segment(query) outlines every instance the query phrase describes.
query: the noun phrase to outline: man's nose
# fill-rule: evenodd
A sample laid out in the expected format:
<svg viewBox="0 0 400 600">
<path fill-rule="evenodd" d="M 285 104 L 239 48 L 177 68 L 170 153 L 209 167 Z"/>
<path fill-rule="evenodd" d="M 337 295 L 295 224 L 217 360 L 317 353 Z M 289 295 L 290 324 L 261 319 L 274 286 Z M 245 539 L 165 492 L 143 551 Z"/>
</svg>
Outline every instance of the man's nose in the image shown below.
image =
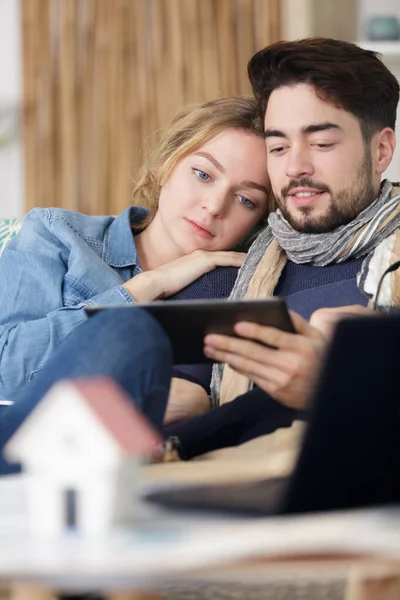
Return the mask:
<svg viewBox="0 0 400 600">
<path fill-rule="evenodd" d="M 292 149 L 289 155 L 286 166 L 286 174 L 289 178 L 294 179 L 298 179 L 305 176 L 312 176 L 314 173 L 314 168 L 310 154 L 308 150 L 303 148 L 296 149 L 298 150 Z"/>
</svg>

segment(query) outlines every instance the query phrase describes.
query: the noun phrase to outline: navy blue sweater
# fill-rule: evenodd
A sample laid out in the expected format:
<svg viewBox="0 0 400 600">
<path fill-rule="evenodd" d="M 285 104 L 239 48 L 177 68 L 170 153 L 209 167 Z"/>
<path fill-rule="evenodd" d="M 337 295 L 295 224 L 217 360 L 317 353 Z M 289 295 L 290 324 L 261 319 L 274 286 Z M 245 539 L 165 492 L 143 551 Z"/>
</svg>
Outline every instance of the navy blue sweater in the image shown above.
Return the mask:
<svg viewBox="0 0 400 600">
<path fill-rule="evenodd" d="M 178 423 L 165 428 L 165 435 L 176 435 L 180 438 L 182 458 L 190 458 L 218 448 L 237 445 L 260 435 L 272 432 L 277 428 L 290 426 L 295 418 L 304 418 L 305 413 L 287 408 L 274 400 L 259 388 L 255 389 L 206 414 L 183 423 Z M 352 304 L 367 304 L 368 299 L 359 292 L 356 283 L 356 276 L 361 267 L 362 259 L 356 259 L 324 267 L 318 267 L 311 265 L 298 265 L 289 261 L 283 271 L 274 294 L 284 297 L 289 307 L 308 319 L 312 313 L 319 308 L 341 306 Z M 233 286 L 236 273 L 235 268 L 213 272 L 212 278 L 218 289 L 226 291 Z M 193 371 L 186 378 L 197 382 L 208 390 L 211 376 L 210 368 L 192 366 Z M 180 293 L 179 297 L 196 298 L 190 294 L 206 288 L 209 275 L 203 277 Z M 202 297 L 223 297 L 225 296 L 207 295 Z M 175 375 L 186 377 L 184 373 Z"/>
<path fill-rule="evenodd" d="M 353 259 L 342 263 L 334 264 L 323 267 L 317 267 L 309 264 L 299 265 L 289 261 L 283 271 L 274 294 L 285 298 L 287 305 L 308 320 L 312 313 L 319 308 L 341 306 L 353 304 L 367 305 L 368 298 L 360 293 L 357 287 L 356 276 L 361 267 L 362 259 Z M 232 290 L 239 269 L 233 267 L 225 268 L 220 267 L 211 272 L 204 275 L 170 299 L 194 299 L 227 298 Z M 184 378 L 199 384 L 209 393 L 209 388 L 211 376 L 211 365 L 199 365 L 179 366 L 174 369 L 174 376 Z"/>
</svg>

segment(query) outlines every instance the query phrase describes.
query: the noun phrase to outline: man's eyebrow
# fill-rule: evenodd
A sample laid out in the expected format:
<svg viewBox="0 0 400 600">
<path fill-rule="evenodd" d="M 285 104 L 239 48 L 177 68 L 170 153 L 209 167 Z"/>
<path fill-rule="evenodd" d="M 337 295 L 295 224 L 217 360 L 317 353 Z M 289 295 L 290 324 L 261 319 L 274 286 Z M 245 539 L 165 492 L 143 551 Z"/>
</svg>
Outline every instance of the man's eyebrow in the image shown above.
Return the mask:
<svg viewBox="0 0 400 600">
<path fill-rule="evenodd" d="M 242 181 L 238 187 L 245 187 L 254 189 L 259 190 L 266 194 L 267 195 L 269 194 L 269 190 L 264 186 L 255 182 L 245 180 L 247 181 Z"/>
<path fill-rule="evenodd" d="M 305 136 L 310 134 L 328 130 L 335 130 L 342 131 L 342 127 L 337 124 L 330 122 L 325 122 L 321 123 L 317 123 L 308 125 L 303 127 L 301 131 Z M 285 132 L 280 130 L 269 128 L 264 131 L 264 138 L 277 137 L 283 138 L 287 138 L 289 136 Z"/>
<path fill-rule="evenodd" d="M 312 124 L 302 128 L 302 132 L 306 135 L 319 132 L 321 131 L 332 130 L 336 130 L 343 131 L 342 127 L 341 127 L 337 124 L 329 122 L 324 122 L 322 123 Z"/>
<path fill-rule="evenodd" d="M 206 152 L 197 152 L 193 154 L 204 158 L 210 161 L 221 173 L 225 173 L 225 168 L 210 154 Z"/>
<path fill-rule="evenodd" d="M 284 138 L 288 136 L 282 131 L 274 129 L 266 129 L 264 132 L 264 138 L 275 137 L 280 137 Z"/>
</svg>

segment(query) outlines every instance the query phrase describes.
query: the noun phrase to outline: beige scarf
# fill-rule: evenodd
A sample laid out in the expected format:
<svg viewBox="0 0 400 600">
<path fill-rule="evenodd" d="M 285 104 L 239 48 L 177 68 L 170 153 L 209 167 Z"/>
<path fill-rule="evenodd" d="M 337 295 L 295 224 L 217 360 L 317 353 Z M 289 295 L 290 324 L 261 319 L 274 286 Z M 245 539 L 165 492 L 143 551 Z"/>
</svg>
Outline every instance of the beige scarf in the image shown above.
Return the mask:
<svg viewBox="0 0 400 600">
<path fill-rule="evenodd" d="M 366 256 L 357 279 L 358 289 L 372 299 L 376 292 L 380 278 L 387 267 L 400 259 L 400 187 L 385 180 L 383 183 L 380 197 L 351 223 L 327 234 L 298 234 L 297 238 L 301 240 L 294 251 L 290 244 L 296 243 L 296 234 L 278 212 L 270 214 L 269 226 L 254 243 L 239 274 L 230 299 L 246 298 L 250 299 L 272 296 L 288 258 L 296 262 L 306 262 L 323 265 L 332 262 L 342 262 L 350 258 Z M 252 388 L 252 382 L 226 365 L 215 365 L 211 387 L 214 406 L 228 402 Z M 400 269 L 385 277 L 379 296 L 379 307 L 400 306 Z M 314 261 L 305 254 L 309 247 L 307 238 L 312 240 L 313 245 L 311 251 L 320 253 Z M 263 235 L 265 241 L 260 253 Z M 298 251 L 301 245 L 302 257 Z M 277 236 L 274 227 L 278 232 Z"/>
</svg>

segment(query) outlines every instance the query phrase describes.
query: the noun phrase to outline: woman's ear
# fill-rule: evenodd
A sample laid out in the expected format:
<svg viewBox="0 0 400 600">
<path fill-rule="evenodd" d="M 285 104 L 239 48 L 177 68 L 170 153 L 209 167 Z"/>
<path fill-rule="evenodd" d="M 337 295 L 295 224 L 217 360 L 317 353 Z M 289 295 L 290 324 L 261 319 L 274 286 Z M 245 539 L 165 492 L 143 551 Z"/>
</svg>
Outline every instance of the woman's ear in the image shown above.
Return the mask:
<svg viewBox="0 0 400 600">
<path fill-rule="evenodd" d="M 396 146 L 396 137 L 393 129 L 386 127 L 379 132 L 376 137 L 376 160 L 375 169 L 377 174 L 381 175 L 389 166 L 392 160 L 393 156 Z"/>
</svg>

